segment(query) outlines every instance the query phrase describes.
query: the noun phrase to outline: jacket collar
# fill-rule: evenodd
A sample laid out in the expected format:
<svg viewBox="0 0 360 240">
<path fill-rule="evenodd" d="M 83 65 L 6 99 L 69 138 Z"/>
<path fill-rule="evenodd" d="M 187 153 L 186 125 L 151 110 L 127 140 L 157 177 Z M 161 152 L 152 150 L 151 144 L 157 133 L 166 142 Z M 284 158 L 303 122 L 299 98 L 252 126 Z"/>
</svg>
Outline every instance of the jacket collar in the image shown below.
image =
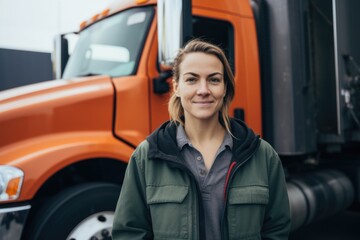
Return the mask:
<svg viewBox="0 0 360 240">
<path fill-rule="evenodd" d="M 252 129 L 248 128 L 246 124 L 242 121 L 233 119 L 230 122 L 231 127 L 231 131 L 233 135 L 233 145 L 234 143 L 233 152 L 233 160 L 237 162 L 241 162 L 246 159 L 250 157 L 258 148 L 260 144 L 260 139 L 259 135 L 255 135 L 255 134 Z"/>
<path fill-rule="evenodd" d="M 187 145 L 192 146 L 192 145 L 186 134 L 184 127 L 180 124 L 178 124 L 177 127 L 176 137 L 177 145 L 180 150 L 182 150 L 185 145 Z M 231 151 L 233 146 L 233 141 L 231 135 L 227 132 L 226 132 L 222 143 L 220 147 L 220 148 L 224 148 L 228 147 Z"/>
<path fill-rule="evenodd" d="M 149 159 L 159 159 L 168 160 L 174 162 L 183 163 L 181 156 L 180 151 L 177 145 L 176 134 L 177 127 L 177 123 L 167 121 L 151 134 L 147 139 L 149 143 Z M 256 136 L 252 130 L 247 127 L 245 123 L 239 120 L 231 119 L 230 122 L 230 126 L 233 137 L 233 161 L 240 162 L 248 158 L 255 152 L 259 145 L 260 141 L 259 136 Z"/>
</svg>

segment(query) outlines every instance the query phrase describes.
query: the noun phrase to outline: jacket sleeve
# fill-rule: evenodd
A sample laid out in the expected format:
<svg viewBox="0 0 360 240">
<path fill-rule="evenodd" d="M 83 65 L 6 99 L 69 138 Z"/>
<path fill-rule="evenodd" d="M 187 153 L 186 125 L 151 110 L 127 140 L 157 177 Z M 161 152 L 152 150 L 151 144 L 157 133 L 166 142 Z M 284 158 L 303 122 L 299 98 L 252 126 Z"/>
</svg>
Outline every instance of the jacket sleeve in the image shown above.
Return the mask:
<svg viewBox="0 0 360 240">
<path fill-rule="evenodd" d="M 265 217 L 262 229 L 262 239 L 271 240 L 287 240 L 290 231 L 291 225 L 290 208 L 284 173 L 281 162 L 277 154 L 275 153 L 272 158 L 270 163 L 269 176 L 269 202 L 267 206 L 266 211 Z"/>
<path fill-rule="evenodd" d="M 123 240 L 127 239 L 131 240 L 144 239 L 153 239 L 150 213 L 146 201 L 146 188 L 142 165 L 139 158 L 137 149 L 131 158 L 128 165 L 119 199 L 117 204 L 113 222 L 112 237 L 113 240 Z"/>
</svg>

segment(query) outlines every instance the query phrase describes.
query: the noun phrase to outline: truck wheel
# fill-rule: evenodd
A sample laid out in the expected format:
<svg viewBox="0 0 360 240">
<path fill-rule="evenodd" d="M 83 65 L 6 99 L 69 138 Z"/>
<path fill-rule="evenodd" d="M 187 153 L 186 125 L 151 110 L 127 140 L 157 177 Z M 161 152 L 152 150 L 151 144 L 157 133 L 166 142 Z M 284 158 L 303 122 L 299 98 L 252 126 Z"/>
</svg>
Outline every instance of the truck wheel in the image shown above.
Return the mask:
<svg viewBox="0 0 360 240">
<path fill-rule="evenodd" d="M 40 240 L 45 239 L 59 240 L 100 239 L 104 240 L 111 239 L 111 231 L 115 207 L 120 193 L 120 186 L 106 183 L 90 183 L 72 187 L 59 193 L 40 210 L 34 219 L 30 219 L 30 224 L 28 233 L 26 239 Z"/>
</svg>

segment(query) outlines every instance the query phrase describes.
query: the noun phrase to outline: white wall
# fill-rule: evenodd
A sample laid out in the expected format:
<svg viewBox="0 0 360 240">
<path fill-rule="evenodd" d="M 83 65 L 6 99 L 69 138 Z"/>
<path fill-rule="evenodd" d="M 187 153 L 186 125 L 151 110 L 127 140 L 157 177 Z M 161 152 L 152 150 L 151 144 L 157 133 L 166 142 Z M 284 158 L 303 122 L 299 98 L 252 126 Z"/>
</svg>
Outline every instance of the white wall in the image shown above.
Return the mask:
<svg viewBox="0 0 360 240">
<path fill-rule="evenodd" d="M 73 31 L 77 31 L 81 22 L 100 12 L 113 1 L 122 1 L 120 0 L 0 0 L 0 48 L 14 49 L 44 52 L 51 52 L 53 48 L 53 39 L 56 34 Z"/>
</svg>

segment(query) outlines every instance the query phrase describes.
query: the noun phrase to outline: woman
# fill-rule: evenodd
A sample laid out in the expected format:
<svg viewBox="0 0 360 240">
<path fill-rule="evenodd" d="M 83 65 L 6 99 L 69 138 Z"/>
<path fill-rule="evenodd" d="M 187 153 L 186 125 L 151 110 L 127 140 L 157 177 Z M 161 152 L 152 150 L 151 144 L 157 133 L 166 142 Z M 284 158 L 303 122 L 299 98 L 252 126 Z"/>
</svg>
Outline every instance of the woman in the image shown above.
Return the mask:
<svg viewBox="0 0 360 240">
<path fill-rule="evenodd" d="M 234 96 L 234 78 L 227 60 L 222 50 L 216 46 L 199 40 L 193 40 L 180 50 L 175 60 L 173 70 L 173 85 L 174 91 L 169 102 L 169 110 L 171 121 L 165 123 L 137 147 L 129 163 L 115 214 L 112 234 L 114 240 L 127 239 L 287 239 L 290 228 L 289 204 L 283 170 L 278 156 L 268 143 L 258 137 L 241 121 L 229 119 L 228 112 L 229 106 Z"/>
</svg>

